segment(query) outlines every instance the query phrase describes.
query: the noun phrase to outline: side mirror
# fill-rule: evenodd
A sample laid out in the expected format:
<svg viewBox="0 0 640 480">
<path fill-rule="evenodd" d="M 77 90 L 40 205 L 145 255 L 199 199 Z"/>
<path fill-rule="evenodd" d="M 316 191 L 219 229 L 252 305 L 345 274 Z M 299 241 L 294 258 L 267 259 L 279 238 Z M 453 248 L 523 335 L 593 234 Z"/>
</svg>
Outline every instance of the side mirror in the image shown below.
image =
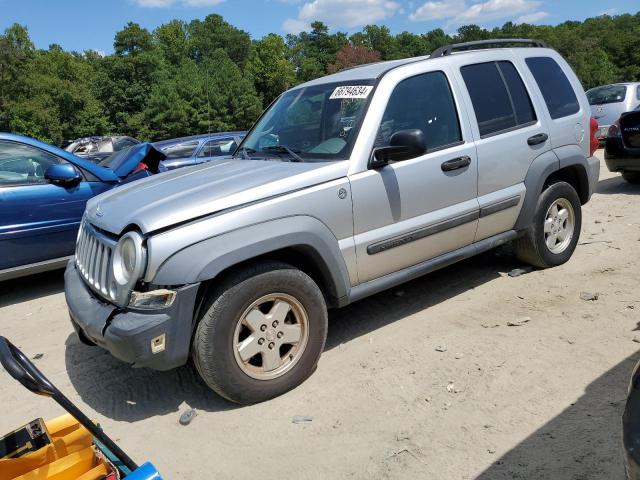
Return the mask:
<svg viewBox="0 0 640 480">
<path fill-rule="evenodd" d="M 68 187 L 77 184 L 82 180 L 82 176 L 78 170 L 71 164 L 54 164 L 47 168 L 44 175 L 47 180 L 53 184 Z"/>
<path fill-rule="evenodd" d="M 389 146 L 375 148 L 369 161 L 369 168 L 373 169 L 382 167 L 390 162 L 396 162 L 415 158 L 427 152 L 427 146 L 423 130 L 418 129 L 409 129 L 396 132 L 390 138 Z"/>
</svg>

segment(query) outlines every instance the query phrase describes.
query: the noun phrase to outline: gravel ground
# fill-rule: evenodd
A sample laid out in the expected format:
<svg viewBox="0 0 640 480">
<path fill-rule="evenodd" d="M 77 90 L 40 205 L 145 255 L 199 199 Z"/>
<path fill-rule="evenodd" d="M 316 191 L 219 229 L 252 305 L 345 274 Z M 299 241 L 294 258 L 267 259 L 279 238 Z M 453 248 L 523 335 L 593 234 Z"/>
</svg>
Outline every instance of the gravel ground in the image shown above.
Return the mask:
<svg viewBox="0 0 640 480">
<path fill-rule="evenodd" d="M 489 252 L 330 314 L 330 329 L 326 349 L 315 374 L 299 388 L 275 400 L 249 407 L 235 407 L 208 391 L 189 367 L 165 373 L 132 369 L 98 349 L 81 345 L 72 333 L 65 307 L 62 272 L 53 272 L 0 284 L 0 331 L 31 356 L 44 354 L 36 363 L 60 389 L 106 429 L 135 460 L 152 460 L 167 479 L 286 478 L 314 479 L 335 478 L 530 479 L 622 479 L 620 422 L 628 381 L 640 347 L 640 312 L 638 247 L 640 239 L 640 190 L 602 168 L 598 192 L 583 210 L 583 231 L 573 259 L 562 267 L 510 277 L 507 272 L 522 266 L 507 248 Z M 0 402 L 11 412 L 0 415 L 0 432 L 10 430 L 40 416 L 47 418 L 62 412 L 53 401 L 31 394 L 2 372 L 0 379 Z M 186 427 L 177 423 L 181 413 L 190 407 L 196 409 L 197 417 Z M 311 416 L 313 420 L 294 424 L 293 417 Z M 583 293 L 597 294 L 597 300 L 582 300 Z"/>
</svg>

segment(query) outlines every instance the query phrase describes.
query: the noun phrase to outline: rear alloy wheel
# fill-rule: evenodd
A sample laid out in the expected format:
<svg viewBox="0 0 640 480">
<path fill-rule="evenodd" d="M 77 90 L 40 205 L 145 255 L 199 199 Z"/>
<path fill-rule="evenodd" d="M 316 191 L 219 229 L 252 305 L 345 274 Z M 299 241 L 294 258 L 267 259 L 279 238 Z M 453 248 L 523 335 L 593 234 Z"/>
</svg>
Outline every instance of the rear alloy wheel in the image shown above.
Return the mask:
<svg viewBox="0 0 640 480">
<path fill-rule="evenodd" d="M 544 232 L 545 242 L 550 252 L 554 254 L 560 254 L 566 250 L 571 243 L 575 230 L 575 215 L 572 204 L 565 198 L 557 198 L 551 205 L 547 211 L 544 223 Z"/>
<path fill-rule="evenodd" d="M 568 261 L 576 247 L 579 238 L 581 227 L 581 203 L 576 191 L 571 185 L 565 182 L 557 182 L 548 186 L 541 194 L 534 215 L 532 225 L 525 235 L 515 241 L 514 246 L 517 256 L 522 260 L 541 269 L 560 265 Z"/>
<path fill-rule="evenodd" d="M 327 329 L 327 310 L 323 295 L 316 283 L 305 273 L 287 264 L 276 262 L 263 262 L 241 269 L 226 277 L 208 299 L 210 305 L 200 320 L 193 339 L 192 356 L 199 374 L 212 389 L 225 398 L 236 403 L 245 404 L 257 403 L 280 395 L 298 386 L 314 371 L 325 344 Z"/>
</svg>

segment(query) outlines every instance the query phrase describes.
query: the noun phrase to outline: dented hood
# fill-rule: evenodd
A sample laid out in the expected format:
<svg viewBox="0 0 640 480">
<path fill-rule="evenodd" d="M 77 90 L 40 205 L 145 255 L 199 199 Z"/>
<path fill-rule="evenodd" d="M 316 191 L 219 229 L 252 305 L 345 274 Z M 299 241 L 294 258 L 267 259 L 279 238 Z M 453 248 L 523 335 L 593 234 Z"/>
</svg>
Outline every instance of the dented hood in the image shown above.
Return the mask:
<svg viewBox="0 0 640 480">
<path fill-rule="evenodd" d="M 223 159 L 196 166 L 179 169 L 149 177 L 111 190 L 93 198 L 87 204 L 86 215 L 93 225 L 114 234 L 119 234 L 129 225 L 135 224 L 144 234 L 224 210 L 312 186 L 346 176 L 348 168 L 348 161 L 328 163 L 297 163 L 266 160 Z"/>
</svg>

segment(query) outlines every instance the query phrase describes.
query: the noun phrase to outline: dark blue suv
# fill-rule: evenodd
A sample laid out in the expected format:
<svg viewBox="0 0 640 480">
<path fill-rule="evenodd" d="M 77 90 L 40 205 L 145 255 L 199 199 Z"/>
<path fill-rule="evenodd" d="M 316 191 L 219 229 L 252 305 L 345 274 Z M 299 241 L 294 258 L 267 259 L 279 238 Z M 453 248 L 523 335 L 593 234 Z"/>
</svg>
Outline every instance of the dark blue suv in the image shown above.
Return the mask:
<svg viewBox="0 0 640 480">
<path fill-rule="evenodd" d="M 158 163 L 165 157 L 148 143 L 132 147 L 107 168 L 78 157 L 64 150 L 28 137 L 0 132 L 0 281 L 36 272 L 54 269 L 65 265 L 69 257 L 73 255 L 78 228 L 88 199 L 120 184 L 153 174 L 158 171 Z"/>
</svg>

